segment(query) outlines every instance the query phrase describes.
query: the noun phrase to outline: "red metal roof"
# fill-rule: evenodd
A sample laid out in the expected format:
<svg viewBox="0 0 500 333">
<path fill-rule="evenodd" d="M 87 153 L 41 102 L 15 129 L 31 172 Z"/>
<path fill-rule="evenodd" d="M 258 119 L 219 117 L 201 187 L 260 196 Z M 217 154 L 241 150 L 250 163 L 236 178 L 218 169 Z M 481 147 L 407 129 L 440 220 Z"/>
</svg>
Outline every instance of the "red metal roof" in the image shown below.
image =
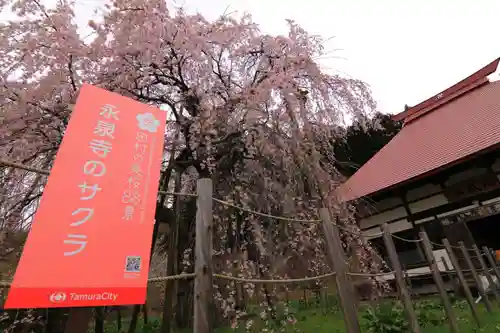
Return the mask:
<svg viewBox="0 0 500 333">
<path fill-rule="evenodd" d="M 396 121 L 404 120 L 405 123 L 414 119 L 419 116 L 431 111 L 437 107 L 458 96 L 461 95 L 470 88 L 489 75 L 495 72 L 500 61 L 499 57 L 473 74 L 443 91 L 420 103 L 392 117 Z"/>
<path fill-rule="evenodd" d="M 469 77 L 467 84 L 462 84 L 465 80 L 444 91 L 440 97 L 432 101 L 428 100 L 404 112 L 405 125 L 397 135 L 339 188 L 339 193 L 343 201 L 350 201 L 397 185 L 492 147 L 500 143 L 500 81 L 490 83 L 486 77 L 495 71 L 499 62 L 498 59 L 483 69 L 481 74 Z"/>
</svg>

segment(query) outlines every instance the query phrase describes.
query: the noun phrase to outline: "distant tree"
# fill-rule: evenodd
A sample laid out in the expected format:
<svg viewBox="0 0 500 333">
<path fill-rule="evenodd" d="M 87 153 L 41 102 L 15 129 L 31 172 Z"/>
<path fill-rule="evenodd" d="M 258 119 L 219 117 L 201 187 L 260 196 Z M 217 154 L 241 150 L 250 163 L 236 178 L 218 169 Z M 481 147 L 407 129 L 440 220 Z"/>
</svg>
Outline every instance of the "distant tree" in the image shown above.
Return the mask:
<svg viewBox="0 0 500 333">
<path fill-rule="evenodd" d="M 334 143 L 333 142 L 336 168 L 342 175 L 349 177 L 353 175 L 356 171 L 379 151 L 384 146 L 400 131 L 402 124 L 393 120 L 390 115 L 377 112 L 373 117 L 369 119 L 357 120 L 351 125 L 344 130 L 340 130 Z"/>
</svg>

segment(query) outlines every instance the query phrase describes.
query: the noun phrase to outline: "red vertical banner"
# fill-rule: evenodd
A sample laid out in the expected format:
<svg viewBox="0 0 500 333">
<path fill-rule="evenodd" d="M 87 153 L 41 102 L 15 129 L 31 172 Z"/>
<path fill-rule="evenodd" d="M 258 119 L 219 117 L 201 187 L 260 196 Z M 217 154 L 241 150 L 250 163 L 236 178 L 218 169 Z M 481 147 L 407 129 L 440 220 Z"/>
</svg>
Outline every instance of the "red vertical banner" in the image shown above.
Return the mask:
<svg viewBox="0 0 500 333">
<path fill-rule="evenodd" d="M 165 112 L 111 92 L 89 85 L 84 85 L 81 90 L 64 137 L 53 166 L 12 283 L 5 305 L 6 309 L 16 308 L 67 307 L 140 304 L 145 302 L 154 219 L 163 150 L 166 116 Z"/>
</svg>

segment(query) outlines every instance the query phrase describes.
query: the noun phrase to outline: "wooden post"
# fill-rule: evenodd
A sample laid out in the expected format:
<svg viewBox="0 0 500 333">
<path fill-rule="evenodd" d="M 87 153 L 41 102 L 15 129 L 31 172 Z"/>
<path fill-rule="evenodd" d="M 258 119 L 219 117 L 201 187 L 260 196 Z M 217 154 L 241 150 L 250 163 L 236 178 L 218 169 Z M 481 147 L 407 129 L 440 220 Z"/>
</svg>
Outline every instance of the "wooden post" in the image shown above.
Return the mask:
<svg viewBox="0 0 500 333">
<path fill-rule="evenodd" d="M 449 256 L 460 283 L 463 289 L 472 314 L 479 328 L 481 325 L 480 321 L 475 302 L 470 289 L 460 266 L 457 258 L 448 240 L 449 239 L 444 238 L 442 242 Z"/>
<path fill-rule="evenodd" d="M 496 251 L 492 248 L 490 248 L 490 252 L 489 252 L 491 255 L 494 261 L 495 265 L 495 267 L 499 268 L 499 263 L 498 263 Z"/>
<path fill-rule="evenodd" d="M 468 251 L 469 250 L 465 248 L 464 242 L 460 241 L 459 244 L 462 254 L 471 272 L 473 278 L 475 282 L 479 293 L 488 312 L 492 312 L 492 305 L 488 298 L 486 293 L 484 289 L 478 274 L 473 263 Z"/>
<path fill-rule="evenodd" d="M 485 246 L 483 246 L 483 250 L 490 265 L 497 278 L 500 283 L 500 271 L 496 264 L 495 258 L 493 256 L 489 248 Z"/>
<path fill-rule="evenodd" d="M 70 308 L 68 318 L 66 322 L 64 333 L 87 333 L 91 321 L 93 316 L 93 308 L 87 307 L 80 307 L 76 308 Z"/>
<path fill-rule="evenodd" d="M 339 232 L 337 227 L 335 227 L 330 218 L 330 214 L 328 208 L 322 208 L 320 211 L 320 216 L 322 220 L 322 225 L 327 247 L 328 255 L 332 264 L 332 268 L 336 273 L 335 278 L 337 290 L 340 300 L 344 318 L 347 333 L 360 333 L 361 331 L 357 314 L 357 311 L 354 300 L 354 292 L 352 284 L 347 274 L 347 269 L 346 260 Z"/>
<path fill-rule="evenodd" d="M 492 248 L 488 248 L 489 250 L 488 254 L 489 253 L 490 255 L 492 260 L 492 264 L 494 268 L 495 266 L 495 273 L 497 270 L 499 275 L 498 277 L 500 283 L 500 271 L 497 258 L 496 251 Z"/>
<path fill-rule="evenodd" d="M 411 297 L 413 293 L 412 288 L 412 284 L 411 279 L 408 272 L 406 267 L 404 266 L 402 266 L 402 268 L 404 276 L 406 286 L 410 296 Z"/>
<path fill-rule="evenodd" d="M 499 302 L 500 304 L 500 295 L 496 287 L 496 285 L 493 279 L 485 262 L 481 252 L 478 247 L 474 243 L 473 248 L 473 249 L 475 253 L 480 264 L 484 274 L 487 279 L 489 284 L 490 284 L 492 293 L 493 293 L 498 304 Z"/>
<path fill-rule="evenodd" d="M 213 220 L 212 209 L 212 179 L 202 178 L 197 181 L 197 201 L 196 224 L 195 257 L 195 273 L 196 275 L 194 283 L 194 333 L 209 333 L 213 332 L 212 324 L 213 320 L 212 263 L 212 241 L 213 235 L 212 224 Z"/>
<path fill-rule="evenodd" d="M 458 324 L 453 309 L 452 305 L 450 301 L 447 293 L 445 289 L 443 281 L 432 250 L 432 246 L 426 232 L 422 230 L 419 234 L 422 241 L 423 250 L 430 267 L 433 277 L 435 283 L 438 290 L 443 303 L 444 308 L 447 316 L 451 332 L 455 333 L 459 332 Z"/>
<path fill-rule="evenodd" d="M 498 262 L 496 254 L 496 251 L 492 248 L 490 248 L 490 252 L 493 257 L 495 258 L 495 262 Z M 498 264 L 497 265 L 498 267 Z"/>
<path fill-rule="evenodd" d="M 408 321 L 410 325 L 411 331 L 415 333 L 420 333 L 421 331 L 418 321 L 409 292 L 405 283 L 405 279 L 392 237 L 388 225 L 382 225 L 383 237 L 386 248 L 388 253 L 389 259 L 392 269 L 395 273 L 395 277 L 400 297 L 404 305 Z"/>
<path fill-rule="evenodd" d="M 449 265 L 444 256 L 443 258 L 442 256 L 441 261 L 445 268 L 448 279 L 452 284 L 453 282 L 453 288 L 455 295 L 458 295 L 459 293 L 459 287 L 455 282 L 455 280 L 451 271 L 454 270 Z"/>
</svg>

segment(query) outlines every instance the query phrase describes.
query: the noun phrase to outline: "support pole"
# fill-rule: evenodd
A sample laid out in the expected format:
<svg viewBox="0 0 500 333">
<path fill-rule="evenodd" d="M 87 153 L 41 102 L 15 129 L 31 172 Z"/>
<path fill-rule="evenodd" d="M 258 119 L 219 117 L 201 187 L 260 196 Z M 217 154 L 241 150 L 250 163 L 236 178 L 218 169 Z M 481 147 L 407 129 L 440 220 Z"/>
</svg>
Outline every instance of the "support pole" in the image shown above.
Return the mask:
<svg viewBox="0 0 500 333">
<path fill-rule="evenodd" d="M 328 208 L 322 208 L 320 211 L 320 216 L 322 220 L 323 231 L 325 236 L 328 254 L 332 265 L 332 268 L 336 273 L 335 277 L 337 290 L 340 300 L 344 318 L 345 325 L 347 333 L 360 333 L 361 331 L 357 314 L 357 311 L 354 300 L 354 292 L 352 284 L 347 274 L 346 260 L 338 228 L 331 222 L 330 215 Z"/>
<path fill-rule="evenodd" d="M 470 270 L 477 287 L 479 293 L 486 308 L 488 312 L 492 313 L 492 305 L 487 296 L 475 267 L 469 254 L 468 249 L 466 249 L 463 241 L 460 241 L 459 244 L 462 254 Z"/>
<path fill-rule="evenodd" d="M 384 242 L 387 250 L 392 269 L 394 271 L 400 297 L 404 305 L 408 321 L 409 322 L 411 331 L 415 333 L 420 333 L 421 331 L 418 321 L 409 292 L 406 285 L 405 280 L 401 266 L 391 234 L 388 225 L 384 224 L 382 227 L 383 235 Z"/>
<path fill-rule="evenodd" d="M 441 297 L 450 328 L 450 331 L 453 333 L 459 332 L 458 323 L 455 315 L 453 309 L 452 305 L 450 301 L 447 293 L 445 289 L 443 281 L 432 250 L 432 246 L 426 232 L 422 230 L 419 234 L 422 241 L 423 250 L 429 264 L 433 277 L 435 283 Z"/>
<path fill-rule="evenodd" d="M 476 322 L 478 327 L 481 327 L 479 316 L 475 302 L 470 289 L 460 266 L 457 258 L 453 250 L 449 241 L 445 237 L 442 241 L 448 254 L 453 266 L 466 297 L 468 303 L 473 317 Z"/>
<path fill-rule="evenodd" d="M 197 197 L 196 228 L 195 253 L 195 273 L 196 275 L 194 283 L 194 333 L 213 333 L 213 302 L 212 279 L 212 246 L 213 232 L 212 227 L 213 219 L 212 204 L 213 206 L 212 195 L 212 179 L 202 178 L 197 181 Z"/>
<path fill-rule="evenodd" d="M 499 282 L 500 282 L 500 271 L 496 264 L 496 261 L 491 252 L 489 248 L 485 246 L 483 246 L 483 250 L 489 263 Z"/>
<path fill-rule="evenodd" d="M 485 262 L 482 254 L 478 247 L 474 243 L 473 248 L 474 252 L 476 255 L 485 276 L 486 277 L 491 288 L 492 293 L 493 293 L 498 304 L 499 302 L 500 304 L 500 295 L 497 289 L 494 281 Z"/>
</svg>

